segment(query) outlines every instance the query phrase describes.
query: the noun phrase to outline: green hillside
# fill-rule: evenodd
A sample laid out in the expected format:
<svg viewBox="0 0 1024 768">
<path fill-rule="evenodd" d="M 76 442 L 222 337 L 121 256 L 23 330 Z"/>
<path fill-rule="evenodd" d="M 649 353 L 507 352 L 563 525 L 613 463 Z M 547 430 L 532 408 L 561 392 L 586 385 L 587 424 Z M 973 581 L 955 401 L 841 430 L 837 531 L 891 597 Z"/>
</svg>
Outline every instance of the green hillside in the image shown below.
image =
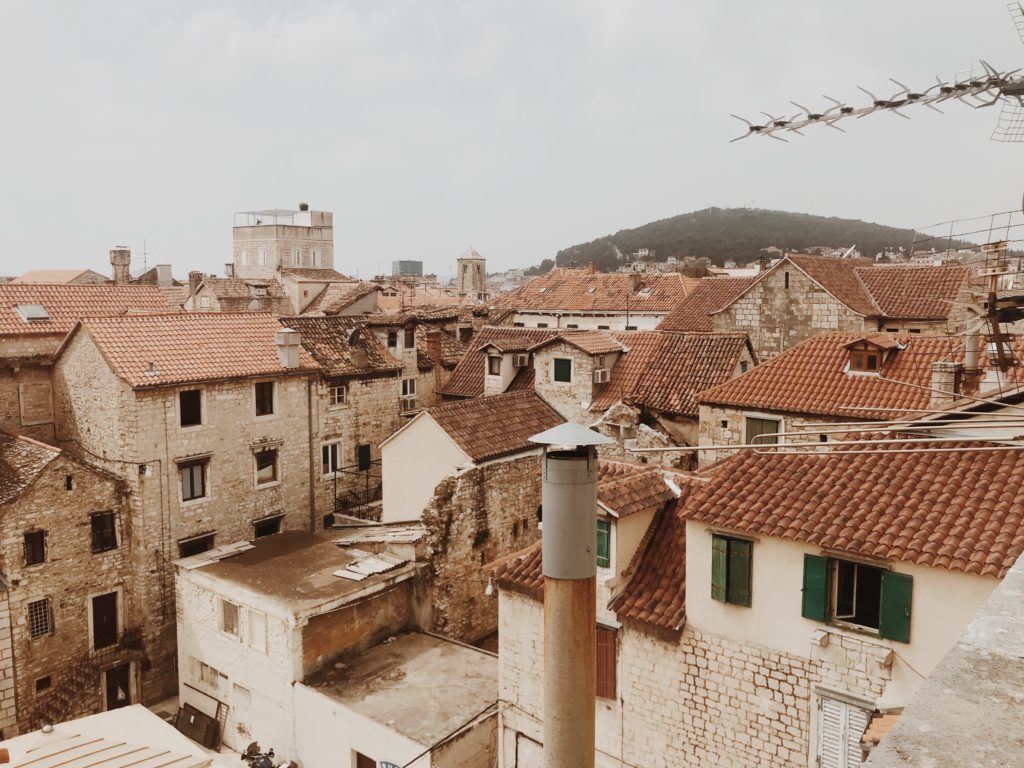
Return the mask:
<svg viewBox="0 0 1024 768">
<path fill-rule="evenodd" d="M 713 264 L 722 265 L 727 259 L 741 264 L 756 260 L 760 249 L 773 246 L 786 250 L 799 250 L 816 246 L 847 247 L 855 244 L 862 255 L 870 258 L 886 248 L 909 248 L 914 238 L 914 231 L 855 220 L 750 208 L 725 209 L 710 208 L 657 221 L 563 249 L 556 254 L 557 266 L 581 266 L 593 261 L 599 270 L 612 271 L 622 264 L 616 258 L 616 247 L 627 256 L 643 248 L 656 250 L 656 261 L 664 261 L 668 256 L 685 257 L 707 257 Z M 551 268 L 552 261 L 548 259 L 530 271 L 541 272 Z M 946 240 L 935 242 L 936 249 L 946 248 Z"/>
</svg>

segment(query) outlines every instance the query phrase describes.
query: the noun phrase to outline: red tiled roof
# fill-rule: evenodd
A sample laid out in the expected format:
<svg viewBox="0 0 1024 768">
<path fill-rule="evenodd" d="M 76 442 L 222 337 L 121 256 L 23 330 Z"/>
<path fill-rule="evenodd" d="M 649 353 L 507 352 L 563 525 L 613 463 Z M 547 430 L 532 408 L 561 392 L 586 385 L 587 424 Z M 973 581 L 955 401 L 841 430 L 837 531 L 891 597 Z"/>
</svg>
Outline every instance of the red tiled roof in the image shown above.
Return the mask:
<svg viewBox="0 0 1024 768">
<path fill-rule="evenodd" d="M 31 485 L 49 464 L 60 455 L 61 450 L 29 438 L 0 431 L 0 505 L 10 501 Z"/>
<path fill-rule="evenodd" d="M 658 325 L 659 330 L 686 332 L 713 332 L 713 313 L 730 304 L 754 282 L 754 278 L 735 278 L 722 277 L 701 279 L 687 296 Z"/>
<path fill-rule="evenodd" d="M 331 268 L 312 268 L 286 267 L 280 269 L 280 273 L 284 276 L 297 282 L 352 282 L 353 278 L 347 276 Z"/>
<path fill-rule="evenodd" d="M 437 328 L 436 332 L 440 334 L 442 366 L 446 368 L 455 368 L 466 352 L 466 345 L 455 336 Z M 418 367 L 425 370 L 432 369 L 436 363 L 429 347 L 428 334 L 436 329 L 430 326 L 422 325 L 416 328 L 416 339 Z"/>
<path fill-rule="evenodd" d="M 880 309 L 883 316 L 891 318 L 922 320 L 942 320 L 948 318 L 961 291 L 966 287 L 971 276 L 971 269 L 967 266 L 951 265 L 938 267 L 918 266 L 879 266 L 869 269 L 858 270 L 858 275 Z"/>
<path fill-rule="evenodd" d="M 208 277 L 203 280 L 203 284 L 219 299 L 246 299 L 254 296 L 254 289 L 258 288 L 266 291 L 266 296 L 270 298 L 286 298 L 286 294 L 280 284 L 276 280 L 268 279 L 249 279 L 225 277 Z"/>
<path fill-rule="evenodd" d="M 372 332 L 360 330 L 360 317 L 339 316 L 321 317 L 295 317 L 279 318 L 281 325 L 299 331 L 302 345 L 321 367 L 323 375 L 327 377 L 371 376 L 397 376 L 402 366 L 386 349 Z M 360 348 L 366 355 L 365 363 L 353 361 L 353 351 Z"/>
<path fill-rule="evenodd" d="M 597 355 L 623 351 L 624 346 L 609 333 L 603 331 L 589 330 L 569 330 L 561 332 L 556 336 L 536 344 L 531 350 L 536 350 L 555 342 L 560 341 L 575 347 L 590 355 Z"/>
<path fill-rule="evenodd" d="M 863 333 L 839 332 L 822 332 L 806 340 L 739 377 L 700 393 L 698 398 L 701 403 L 779 412 L 839 416 L 848 419 L 890 419 L 898 415 L 887 408 L 911 412 L 929 408 L 930 399 L 931 363 L 944 360 L 959 362 L 963 359 L 962 340 L 918 335 L 900 337 L 906 348 L 891 350 L 884 361 L 881 375 L 850 373 L 845 372 L 849 359 L 846 345 L 866 337 Z M 1010 383 L 1024 381 L 1024 366 L 1014 366 L 1004 376 Z M 1019 337 L 1014 340 L 1013 350 L 1018 360 L 1024 360 L 1024 348 Z M 980 363 L 982 370 L 988 367 L 987 345 L 982 345 Z M 872 339 L 895 338 L 887 334 L 872 334 Z"/>
<path fill-rule="evenodd" d="M 69 284 L 77 278 L 87 274 L 98 274 L 89 269 L 77 268 L 79 269 L 48 269 L 30 270 L 13 278 L 10 282 L 14 284 Z"/>
<path fill-rule="evenodd" d="M 659 468 L 646 465 L 613 461 L 600 461 L 597 485 L 598 502 L 617 517 L 622 518 L 641 512 L 656 511 L 675 496 L 665 482 L 663 473 Z"/>
<path fill-rule="evenodd" d="M 847 307 L 864 316 L 875 316 L 881 313 L 858 275 L 860 268 L 872 268 L 873 262 L 867 259 L 839 258 L 790 254 L 772 268 L 779 269 L 788 261 L 797 266 Z"/>
<path fill-rule="evenodd" d="M 170 286 L 158 286 L 161 292 L 164 296 L 168 304 L 175 310 L 182 308 L 183 304 L 190 296 L 190 289 L 189 285 L 172 285 Z"/>
<path fill-rule="evenodd" d="M 632 274 L 591 272 L 587 269 L 555 269 L 497 297 L 491 302 L 491 306 L 511 308 L 522 311 L 581 311 L 622 312 L 627 310 L 639 313 L 668 313 L 700 281 L 677 273 L 644 273 L 640 275 L 640 291 L 631 291 Z"/>
<path fill-rule="evenodd" d="M 486 565 L 484 571 L 503 588 L 512 590 L 540 600 L 543 595 L 544 578 L 542 571 L 542 542 L 538 541 L 529 547 Z"/>
<path fill-rule="evenodd" d="M 610 380 L 591 405 L 591 411 L 604 411 L 621 399 L 628 403 L 667 413 L 696 416 L 698 412 L 697 393 L 730 379 L 737 370 L 740 357 L 748 342 L 746 333 L 716 334 L 681 334 L 658 331 L 638 331 L 634 332 L 618 332 L 614 334 L 628 349 L 612 369 Z"/>
<path fill-rule="evenodd" d="M 306 308 L 302 314 L 307 315 L 335 315 L 346 308 L 359 299 L 379 291 L 380 287 L 373 283 L 365 282 L 351 282 L 349 283 L 330 283 L 322 290 Z"/>
<path fill-rule="evenodd" d="M 690 497 L 683 512 L 690 519 L 725 529 L 803 542 L 847 553 L 1002 578 L 1024 548 L 1024 450 L 1000 451 L 978 450 L 992 444 L 977 442 L 943 444 L 942 448 L 958 447 L 960 452 L 899 451 L 922 446 L 910 439 L 906 443 L 843 446 L 837 441 L 821 452 L 803 453 L 741 451 L 717 465 L 716 479 Z"/>
<path fill-rule="evenodd" d="M 528 438 L 563 423 L 564 419 L 539 396 L 532 391 L 509 393 L 494 396 L 461 400 L 426 409 L 426 413 L 446 432 L 473 461 L 477 462 L 537 448 Z"/>
<path fill-rule="evenodd" d="M 258 313 L 181 313 L 181 314 L 99 318 L 89 318 L 81 321 L 74 334 L 87 331 L 115 374 L 135 388 L 317 370 L 319 366 L 305 349 L 300 349 L 300 368 L 286 369 L 279 360 L 274 338 L 283 327 L 273 315 Z M 70 341 L 70 334 L 58 352 L 58 357 Z"/>
<path fill-rule="evenodd" d="M 166 312 L 173 310 L 159 288 L 151 285 L 77 284 L 7 284 L 0 284 L 0 335 L 63 335 L 69 332 L 79 318 Z M 28 323 L 17 312 L 17 305 L 41 304 L 46 310 L 51 320 Z"/>
<path fill-rule="evenodd" d="M 485 326 L 479 330 L 473 339 L 472 344 L 456 367 L 447 383 L 441 391 L 445 396 L 477 397 L 483 394 L 485 371 L 485 353 L 482 349 L 492 342 L 504 346 L 515 345 L 515 349 L 526 349 L 559 333 L 558 329 L 532 329 L 501 326 L 497 327 Z M 532 375 L 529 382 L 532 390 Z"/>
<path fill-rule="evenodd" d="M 426 304 L 407 308 L 399 312 L 367 316 L 367 324 L 374 327 L 401 327 L 411 322 L 434 323 L 439 321 L 462 322 L 471 322 L 472 318 L 470 308 L 458 305 L 439 305 Z"/>
</svg>

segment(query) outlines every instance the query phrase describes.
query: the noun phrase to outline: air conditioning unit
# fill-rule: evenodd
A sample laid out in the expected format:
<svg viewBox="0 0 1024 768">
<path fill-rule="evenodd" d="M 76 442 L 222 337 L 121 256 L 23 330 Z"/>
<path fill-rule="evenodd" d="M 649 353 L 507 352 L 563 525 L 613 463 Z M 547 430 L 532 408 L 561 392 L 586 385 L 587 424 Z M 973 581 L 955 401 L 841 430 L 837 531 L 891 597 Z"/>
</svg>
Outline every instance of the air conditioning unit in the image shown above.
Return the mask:
<svg viewBox="0 0 1024 768">
<path fill-rule="evenodd" d="M 403 397 L 400 399 L 402 411 L 411 411 L 417 409 L 417 398 L 414 396 L 410 397 Z"/>
<path fill-rule="evenodd" d="M 524 368 L 529 366 L 529 354 L 517 354 L 513 356 L 513 366 L 517 368 Z"/>
<path fill-rule="evenodd" d="M 603 383 L 607 383 L 610 379 L 610 369 L 605 368 L 594 370 L 593 375 L 594 383 L 600 384 Z"/>
</svg>

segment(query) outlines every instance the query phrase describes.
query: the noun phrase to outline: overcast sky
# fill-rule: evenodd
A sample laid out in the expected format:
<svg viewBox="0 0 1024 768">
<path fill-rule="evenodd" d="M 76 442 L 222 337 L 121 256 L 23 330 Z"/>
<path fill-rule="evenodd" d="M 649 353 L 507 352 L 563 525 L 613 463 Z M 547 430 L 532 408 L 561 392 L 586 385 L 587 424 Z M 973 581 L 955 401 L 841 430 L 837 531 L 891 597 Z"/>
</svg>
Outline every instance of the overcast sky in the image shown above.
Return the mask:
<svg viewBox="0 0 1024 768">
<path fill-rule="evenodd" d="M 336 268 L 368 278 L 397 258 L 420 259 L 444 277 L 470 244 L 488 258 L 489 270 L 535 264 L 563 247 L 648 221 L 710 206 L 752 206 L 855 218 L 908 227 L 1020 207 L 1024 146 L 988 141 L 998 113 L 949 103 L 944 117 L 917 107 L 910 122 L 885 113 L 846 123 L 846 135 L 820 126 L 786 144 L 759 137 L 729 144 L 743 129 L 728 113 L 794 112 L 790 98 L 814 108 L 827 106 L 820 93 L 862 103 L 856 84 L 891 96 L 890 76 L 923 90 L 938 72 L 949 78 L 981 57 L 1005 70 L 1024 65 L 1024 52 L 1002 0 L 811 1 L 631 0 L 450 1 L 128 2 L 0 2 L 0 274 L 35 267 L 89 267 L 108 273 L 108 248 L 129 245 L 138 267 L 145 239 L 150 264 L 170 262 L 181 278 L 191 269 L 220 272 L 230 259 L 232 211 L 295 206 L 301 201 L 334 213 Z"/>
</svg>

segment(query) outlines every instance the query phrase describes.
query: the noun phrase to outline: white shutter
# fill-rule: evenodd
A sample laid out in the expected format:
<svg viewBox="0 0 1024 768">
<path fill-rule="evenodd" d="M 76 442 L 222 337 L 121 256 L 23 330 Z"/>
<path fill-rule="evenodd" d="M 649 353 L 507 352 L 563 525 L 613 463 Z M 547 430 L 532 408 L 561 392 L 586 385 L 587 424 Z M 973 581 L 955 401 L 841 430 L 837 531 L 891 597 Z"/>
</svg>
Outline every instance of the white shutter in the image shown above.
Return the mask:
<svg viewBox="0 0 1024 768">
<path fill-rule="evenodd" d="M 861 739 L 869 720 L 870 714 L 865 710 L 832 698 L 819 697 L 818 743 L 818 768 L 859 768 L 862 763 Z"/>
<path fill-rule="evenodd" d="M 861 740 L 870 719 L 870 715 L 866 710 L 853 706 L 847 705 L 847 715 L 846 762 L 844 768 L 859 768 L 862 763 L 862 755 Z"/>
</svg>

